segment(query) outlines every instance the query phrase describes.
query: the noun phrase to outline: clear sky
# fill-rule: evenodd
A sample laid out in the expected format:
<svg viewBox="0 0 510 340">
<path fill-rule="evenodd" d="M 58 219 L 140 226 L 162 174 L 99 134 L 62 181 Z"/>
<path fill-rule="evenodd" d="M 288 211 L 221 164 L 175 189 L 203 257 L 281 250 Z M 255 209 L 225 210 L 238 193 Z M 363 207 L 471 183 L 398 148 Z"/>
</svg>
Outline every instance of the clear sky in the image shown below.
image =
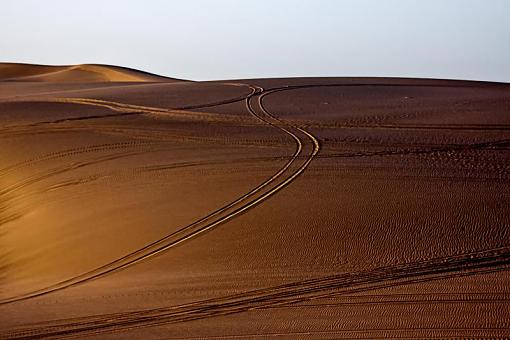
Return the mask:
<svg viewBox="0 0 510 340">
<path fill-rule="evenodd" d="M 245 0 L 1 0 L 0 5 L 0 61 L 52 64 L 105 63 L 131 67 L 174 77 L 198 80 L 298 76 L 385 76 L 472 79 L 510 82 L 510 0 Z"/>
</svg>

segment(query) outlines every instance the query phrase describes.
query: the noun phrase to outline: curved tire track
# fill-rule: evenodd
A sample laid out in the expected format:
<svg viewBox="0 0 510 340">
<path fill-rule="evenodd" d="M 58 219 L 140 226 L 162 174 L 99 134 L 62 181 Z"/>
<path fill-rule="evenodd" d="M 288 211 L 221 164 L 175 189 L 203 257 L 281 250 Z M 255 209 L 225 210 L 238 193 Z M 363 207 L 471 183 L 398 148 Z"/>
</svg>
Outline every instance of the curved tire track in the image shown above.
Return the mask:
<svg viewBox="0 0 510 340">
<path fill-rule="evenodd" d="M 13 164 L 0 169 L 0 178 L 10 173 L 15 170 L 18 170 L 25 167 L 30 166 L 39 162 L 63 158 L 65 157 L 100 151 L 106 151 L 124 149 L 141 146 L 146 146 L 158 144 L 163 144 L 160 142 L 153 142 L 149 141 L 145 142 L 141 141 L 135 141 L 131 142 L 106 143 L 73 148 L 49 153 Z"/>
<path fill-rule="evenodd" d="M 282 181 L 278 183 L 277 181 L 283 174 L 287 172 L 300 155 L 303 149 L 303 142 L 297 134 L 289 130 L 294 127 L 282 126 L 282 122 L 269 114 L 262 104 L 261 95 L 264 90 L 259 87 L 250 86 L 252 93 L 246 99 L 246 106 L 249 112 L 258 119 L 282 131 L 292 137 L 296 143 L 296 150 L 291 158 L 278 172 L 261 184 L 236 200 L 204 217 L 142 248 L 123 257 L 88 272 L 39 290 L 6 299 L 0 301 L 0 305 L 44 295 L 90 281 L 108 275 L 146 260 L 155 256 L 228 221 L 252 208 L 272 196 L 285 187 L 302 174 L 319 151 L 320 147 L 318 140 L 312 135 L 300 128 L 294 128 L 308 137 L 313 143 L 312 152 L 301 165 Z M 254 109 L 250 100 L 255 97 L 259 97 L 258 103 L 261 111 L 266 117 L 258 114 Z M 247 86 L 242 84 L 238 85 Z"/>
</svg>

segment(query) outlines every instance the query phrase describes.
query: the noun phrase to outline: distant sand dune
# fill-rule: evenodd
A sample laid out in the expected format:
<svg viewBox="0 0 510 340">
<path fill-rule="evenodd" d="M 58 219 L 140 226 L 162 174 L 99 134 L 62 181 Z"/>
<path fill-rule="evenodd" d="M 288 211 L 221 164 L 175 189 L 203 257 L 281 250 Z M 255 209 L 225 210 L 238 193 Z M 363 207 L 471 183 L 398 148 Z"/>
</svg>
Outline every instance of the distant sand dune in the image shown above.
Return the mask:
<svg viewBox="0 0 510 340">
<path fill-rule="evenodd" d="M 15 63 L 0 63 L 0 81 L 7 81 L 42 82 L 81 82 L 161 82 L 176 81 L 176 79 L 160 76 L 132 69 L 116 66 L 91 64 L 58 66 L 38 65 Z"/>
</svg>

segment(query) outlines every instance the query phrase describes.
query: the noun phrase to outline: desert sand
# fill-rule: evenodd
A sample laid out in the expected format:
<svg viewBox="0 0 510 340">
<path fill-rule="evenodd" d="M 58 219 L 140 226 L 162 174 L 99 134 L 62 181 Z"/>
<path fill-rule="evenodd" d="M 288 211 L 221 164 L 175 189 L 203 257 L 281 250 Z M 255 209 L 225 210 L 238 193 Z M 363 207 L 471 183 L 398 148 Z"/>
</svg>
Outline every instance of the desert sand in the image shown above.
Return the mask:
<svg viewBox="0 0 510 340">
<path fill-rule="evenodd" d="M 47 338 L 169 339 L 198 338 L 385 338 L 506 337 L 510 332 L 510 84 L 451 80 L 380 78 L 310 78 L 260 79 L 199 82 L 172 79 L 126 68 L 102 65 L 50 66 L 0 63 L 0 339 Z"/>
</svg>

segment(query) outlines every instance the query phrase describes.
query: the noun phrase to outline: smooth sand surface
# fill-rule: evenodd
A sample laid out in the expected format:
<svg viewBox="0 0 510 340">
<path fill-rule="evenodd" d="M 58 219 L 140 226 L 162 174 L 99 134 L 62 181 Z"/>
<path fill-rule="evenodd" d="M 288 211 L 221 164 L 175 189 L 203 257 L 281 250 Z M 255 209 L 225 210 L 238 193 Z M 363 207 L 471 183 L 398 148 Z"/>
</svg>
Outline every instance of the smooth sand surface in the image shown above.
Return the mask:
<svg viewBox="0 0 510 340">
<path fill-rule="evenodd" d="M 0 338 L 203 338 L 385 338 L 506 337 L 510 332 L 510 84 L 420 79 L 362 78 L 304 78 L 195 82 L 181 81 L 118 67 L 87 65 L 58 67 L 0 64 L 0 202 Z"/>
</svg>

